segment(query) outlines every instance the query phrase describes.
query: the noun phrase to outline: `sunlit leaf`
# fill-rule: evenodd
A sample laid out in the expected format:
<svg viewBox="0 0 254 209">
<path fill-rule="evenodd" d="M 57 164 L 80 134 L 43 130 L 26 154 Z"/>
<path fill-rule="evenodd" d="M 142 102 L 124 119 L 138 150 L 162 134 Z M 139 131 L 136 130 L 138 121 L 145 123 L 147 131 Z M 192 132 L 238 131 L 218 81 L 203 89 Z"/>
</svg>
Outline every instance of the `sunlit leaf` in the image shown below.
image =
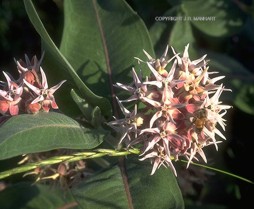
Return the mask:
<svg viewBox="0 0 254 209">
<path fill-rule="evenodd" d="M 153 56 L 153 50 L 147 29 L 143 22 L 140 18 L 125 1 L 120 0 L 104 1 L 98 0 L 86 1 L 79 0 L 75 1 L 65 1 L 64 6 L 64 12 L 65 18 L 63 34 L 60 49 L 63 54 L 71 64 L 83 81 L 97 94 L 108 98 L 114 96 L 115 90 L 112 85 L 117 82 L 130 81 L 131 67 L 138 64 L 134 57 L 145 59 L 143 48 Z M 148 72 L 143 72 L 145 76 Z"/>
<path fill-rule="evenodd" d="M 174 25 L 175 21 L 158 21 L 161 19 L 156 19 L 158 20 L 155 20 L 153 25 L 150 27 L 149 31 L 151 39 L 155 49 L 158 54 L 162 54 L 164 52 L 165 48 L 165 46 L 168 42 L 169 37 L 171 33 L 172 28 Z M 154 18 L 169 17 L 173 17 L 177 16 L 178 7 L 173 7 L 165 12 L 162 16 L 157 16 Z"/>
<path fill-rule="evenodd" d="M 234 1 L 216 0 L 210 0 L 205 2 L 201 0 L 182 0 L 182 7 L 185 13 L 185 16 L 190 17 L 190 22 L 201 31 L 207 35 L 219 37 L 224 36 L 228 36 L 240 30 L 244 24 L 245 17 L 243 12 L 238 8 Z"/>
<path fill-rule="evenodd" d="M 73 67 L 62 54 L 50 37 L 45 28 L 39 17 L 31 0 L 25 0 L 24 2 L 27 13 L 32 23 L 36 30 L 39 34 L 44 44 L 46 52 L 45 53 L 49 54 L 53 60 L 53 62 L 57 63 L 57 68 L 54 68 L 50 70 L 62 71 L 64 70 L 69 73 L 70 77 L 68 77 L 68 81 L 70 78 L 72 81 L 81 92 L 85 99 L 95 106 L 100 106 L 103 111 L 105 116 L 110 116 L 111 114 L 111 107 L 109 102 L 104 98 L 94 94 L 85 84 L 78 75 Z"/>
<path fill-rule="evenodd" d="M 184 48 L 188 43 L 189 45 L 189 52 L 190 56 L 194 56 L 193 57 L 193 59 L 198 58 L 196 57 L 197 55 L 195 49 L 194 50 L 195 42 L 196 42 L 194 37 L 190 21 L 187 21 L 184 20 L 180 21 L 176 21 L 171 31 L 171 33 L 169 39 L 169 43 L 178 53 L 182 53 Z M 184 17 L 184 14 L 181 12 L 179 12 L 177 16 L 180 17 Z M 192 57 L 189 58 L 191 58 L 192 60 Z"/>
<path fill-rule="evenodd" d="M 61 148 L 78 149 L 91 149 L 99 145 L 102 141 L 105 136 L 104 132 L 94 129 L 90 129 L 82 126 L 74 120 L 69 117 L 59 113 L 50 112 L 52 113 L 39 113 L 35 115 L 25 114 L 16 116 L 11 118 L 1 125 L 0 140 L 0 159 L 4 159 L 24 154 L 31 153 L 47 151 Z"/>
</svg>

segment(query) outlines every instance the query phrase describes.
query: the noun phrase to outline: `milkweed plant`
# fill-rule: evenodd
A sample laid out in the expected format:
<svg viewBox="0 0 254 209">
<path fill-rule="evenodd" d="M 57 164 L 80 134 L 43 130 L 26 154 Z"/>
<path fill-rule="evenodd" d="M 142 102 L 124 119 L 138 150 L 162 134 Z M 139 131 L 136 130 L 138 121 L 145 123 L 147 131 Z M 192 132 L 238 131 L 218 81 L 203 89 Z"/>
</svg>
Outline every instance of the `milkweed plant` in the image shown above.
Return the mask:
<svg viewBox="0 0 254 209">
<path fill-rule="evenodd" d="M 37 184 L 59 182 L 61 187 L 75 190 L 72 195 L 78 194 L 84 200 L 75 202 L 74 206 L 87 204 L 96 209 L 101 204 L 89 200 L 90 196 L 106 202 L 108 193 L 113 192 L 113 187 L 106 188 L 105 181 L 112 181 L 117 188 L 122 187 L 116 178 L 122 179 L 129 200 L 124 202 L 139 208 L 134 195 L 131 200 L 132 192 L 140 186 L 134 179 L 144 175 L 147 182 L 156 182 L 160 178 L 167 178 L 160 185 L 165 192 L 172 185 L 179 198 L 174 200 L 181 205 L 182 199 L 176 180 L 179 176 L 176 164 L 184 164 L 186 169 L 190 169 L 192 163 L 202 167 L 203 163 L 209 163 L 206 156 L 206 146 L 212 146 L 218 151 L 221 143 L 225 141 L 226 113 L 232 106 L 223 101 L 223 93 L 232 91 L 223 84 L 225 76 L 215 70 L 209 68 L 209 58 L 206 54 L 194 60 L 189 54 L 189 47 L 188 43 L 179 51 L 174 48 L 174 43 L 165 45 L 163 55 L 154 55 L 146 29 L 139 18 L 134 27 L 140 27 L 143 32 L 139 41 L 134 35 L 130 38 L 115 40 L 121 32 L 121 24 L 116 21 L 111 24 L 106 20 L 111 17 L 99 2 L 93 1 L 81 3 L 88 9 L 93 8 L 98 26 L 99 39 L 94 36 L 94 41 L 85 36 L 77 36 L 70 28 L 70 21 L 76 16 L 67 9 L 71 6 L 78 11 L 78 4 L 65 0 L 65 23 L 61 46 L 59 50 L 50 37 L 38 16 L 32 1 L 24 1 L 26 10 L 31 21 L 44 43 L 41 57 L 24 55 L 24 58 L 14 59 L 17 72 L 6 69 L 2 70 L 3 79 L 0 84 L 0 129 L 1 143 L 0 147 L 2 160 L 14 157 L 20 157 L 17 167 L 1 172 L 0 177 L 2 179 L 21 173 L 23 178 L 32 178 Z M 95 185 L 96 179 L 105 190 L 106 197 L 92 196 L 94 191 L 99 191 L 100 184 Z M 122 1 L 118 8 L 124 7 L 127 15 L 140 18 Z M 86 43 L 92 42 L 79 51 L 73 52 L 74 47 L 81 43 L 80 39 L 85 39 Z M 89 14 L 81 14 L 81 21 L 74 24 L 88 24 Z M 129 46 L 128 41 L 139 44 L 132 50 L 123 51 Z M 109 92 L 100 96 L 99 92 L 105 92 L 103 88 L 109 88 Z M 113 0 L 109 5 L 117 7 L 118 3 Z M 108 68 L 91 71 L 98 66 Z M 163 185 L 169 177 L 170 186 Z M 126 26 L 128 31 L 132 32 L 135 28 Z M 54 65 L 47 64 L 47 59 L 52 61 Z M 66 105 L 67 98 L 73 102 Z M 115 27 L 117 31 L 111 31 L 110 27 Z M 117 33 L 108 37 L 107 33 Z M 140 40 L 148 42 L 140 45 Z M 89 51 L 82 55 L 82 50 Z M 97 42 L 100 38 L 100 47 Z M 133 165 L 130 169 L 128 163 Z M 89 183 L 95 187 L 90 188 Z M 117 50 L 115 55 L 113 49 Z"/>
</svg>

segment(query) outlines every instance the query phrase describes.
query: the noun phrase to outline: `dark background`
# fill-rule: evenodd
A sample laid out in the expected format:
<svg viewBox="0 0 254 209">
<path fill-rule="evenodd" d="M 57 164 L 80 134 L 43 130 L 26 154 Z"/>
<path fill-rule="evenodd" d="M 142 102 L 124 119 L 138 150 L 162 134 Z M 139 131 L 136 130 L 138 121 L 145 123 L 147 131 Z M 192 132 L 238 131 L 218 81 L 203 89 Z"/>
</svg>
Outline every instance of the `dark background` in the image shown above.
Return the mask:
<svg viewBox="0 0 254 209">
<path fill-rule="evenodd" d="M 186 204 L 186 208 L 212 208 L 216 209 L 223 208 L 227 209 L 236 208 L 242 209 L 254 207 L 253 198 L 254 185 L 245 182 L 229 176 L 197 167 L 192 167 L 187 171 L 183 168 L 178 177 L 180 182 L 186 181 L 184 184 L 180 184 Z M 227 118 L 227 127 L 226 131 L 227 140 L 220 148 L 218 152 L 212 147 L 207 150 L 208 154 L 208 165 L 214 167 L 222 169 L 254 181 L 253 161 L 253 145 L 254 138 L 253 134 L 254 126 L 254 116 L 246 113 L 231 103 L 234 107 L 228 111 Z M 30 23 L 23 6 L 23 1 L 16 0 L 0 0 L 0 70 L 16 74 L 16 66 L 13 58 L 24 59 L 24 53 L 31 57 L 36 54 L 39 58 L 41 54 L 41 43 L 38 35 Z M 251 72 L 253 72 L 254 60 L 254 44 L 242 30 L 222 40 L 215 39 L 217 44 L 222 47 L 212 47 L 212 44 L 200 39 L 198 44 L 211 50 L 228 54 L 242 64 Z M 37 0 L 40 16 L 43 20 L 49 33 L 56 42 L 60 40 L 63 19 L 61 1 L 43 0 Z M 128 2 L 131 6 L 142 18 L 149 29 L 154 23 L 154 17 L 158 14 L 163 14 L 170 5 L 167 0 L 159 3 L 152 1 L 139 1 L 129 0 Z M 253 1 L 243 1 L 247 6 L 253 6 Z M 155 46 L 156 53 L 160 57 L 159 50 L 159 44 Z M 4 80 L 4 76 L 0 73 L 0 80 Z"/>
</svg>

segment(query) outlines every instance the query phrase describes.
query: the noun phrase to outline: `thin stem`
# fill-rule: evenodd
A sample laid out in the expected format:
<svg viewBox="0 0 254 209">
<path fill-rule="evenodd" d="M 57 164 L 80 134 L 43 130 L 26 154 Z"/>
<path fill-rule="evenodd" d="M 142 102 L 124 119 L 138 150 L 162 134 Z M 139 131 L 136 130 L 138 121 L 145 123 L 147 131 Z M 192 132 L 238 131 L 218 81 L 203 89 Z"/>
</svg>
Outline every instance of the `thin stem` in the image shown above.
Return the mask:
<svg viewBox="0 0 254 209">
<path fill-rule="evenodd" d="M 92 152 L 81 152 L 73 154 L 74 155 L 58 156 L 52 157 L 48 159 L 38 162 L 30 163 L 2 172 L 0 172 L 0 179 L 3 179 L 12 175 L 29 171 L 33 170 L 36 168 L 44 166 L 56 164 L 64 162 L 73 162 L 81 160 L 99 158 L 105 156 L 110 156 L 115 157 L 124 156 L 128 155 L 133 154 L 139 155 L 141 150 L 133 148 L 132 149 L 120 151 L 107 149 L 98 149 Z M 218 172 L 218 173 L 222 173 L 240 180 L 244 181 L 248 183 L 254 184 L 254 182 L 248 179 L 232 173 L 202 164 L 191 162 L 191 164 L 197 166 L 201 167 Z M 188 163 L 188 161 L 184 160 L 179 160 L 179 161 L 184 163 Z"/>
<path fill-rule="evenodd" d="M 254 184 L 254 182 L 250 180 L 245 178 L 229 172 L 222 170 L 212 167 L 197 163 L 191 162 L 190 164 L 201 167 L 211 170 L 218 172 L 218 173 L 222 173 L 227 175 L 241 180 L 249 183 Z M 181 162 L 188 163 L 188 161 L 184 160 L 180 160 Z"/>
<path fill-rule="evenodd" d="M 73 162 L 81 160 L 99 158 L 99 157 L 108 156 L 116 156 L 116 157 L 120 156 L 124 156 L 132 154 L 140 154 L 140 151 L 137 149 L 131 149 L 122 151 L 103 149 L 98 149 L 92 152 L 81 152 L 73 154 L 74 155 L 58 156 L 52 157 L 48 159 L 38 162 L 30 163 L 2 172 L 0 172 L 0 179 L 2 179 L 8 177 L 12 175 L 29 171 L 34 170 L 35 168 L 43 166 L 56 164 L 64 162 Z"/>
</svg>

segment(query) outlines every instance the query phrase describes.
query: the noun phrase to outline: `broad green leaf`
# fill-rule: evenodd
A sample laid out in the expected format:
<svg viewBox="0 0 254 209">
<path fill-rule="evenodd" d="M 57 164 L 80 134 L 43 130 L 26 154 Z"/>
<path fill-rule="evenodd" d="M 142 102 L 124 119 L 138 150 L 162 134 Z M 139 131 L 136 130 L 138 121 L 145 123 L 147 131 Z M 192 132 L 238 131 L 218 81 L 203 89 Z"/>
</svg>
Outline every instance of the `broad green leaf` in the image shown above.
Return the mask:
<svg viewBox="0 0 254 209">
<path fill-rule="evenodd" d="M 131 67 L 136 67 L 139 63 L 133 58 L 136 57 L 146 60 L 145 56 L 142 50 L 144 49 L 153 56 L 154 54 L 148 32 L 143 22 L 125 1 L 121 0 L 112 0 L 110 1 L 96 0 L 85 1 L 81 0 L 64 1 L 64 18 L 65 16 L 63 35 L 61 42 L 60 49 L 62 53 L 71 64 L 77 73 L 96 94 L 101 95 L 107 98 L 112 98 L 116 93 L 113 85 L 117 82 L 122 82 L 126 83 L 131 81 Z M 149 73 L 149 69 L 142 69 L 144 75 Z M 101 110 L 103 109 L 98 105 Z"/>
<path fill-rule="evenodd" d="M 80 204 L 81 208 L 91 208 L 95 209 L 118 208 L 127 209 L 125 208 L 144 209 L 165 209 L 180 209 L 184 208 L 183 199 L 174 175 L 173 175 L 169 169 L 160 168 L 152 177 L 150 174 L 151 170 L 151 166 L 143 163 L 135 164 L 137 163 L 127 163 L 126 168 L 125 169 L 121 169 L 117 166 L 100 173 L 92 177 L 85 182 L 79 184 L 78 188 L 73 188 L 72 192 L 73 196 Z"/>
<path fill-rule="evenodd" d="M 156 208 L 174 209 L 183 208 L 183 201 L 174 176 L 166 169 L 161 169 L 153 176 L 149 175 L 150 171 L 149 167 L 132 164 L 127 170 L 129 184 L 131 195 L 132 202 L 128 204 L 128 199 L 125 188 L 123 176 L 118 166 L 114 167 L 89 178 L 85 182 L 81 182 L 71 190 L 72 195 L 66 190 L 61 191 L 55 187 L 51 187 L 44 185 L 37 184 L 32 186 L 28 183 L 20 183 L 13 186 L 0 193 L 0 198 L 1 206 L 5 209 L 23 209 L 30 208 L 39 209 L 50 208 L 54 209 L 66 205 L 73 205 L 73 208 L 90 208 L 97 209 L 120 208 L 124 209 L 129 208 L 131 203 L 133 208 L 142 209 L 158 209 Z"/>
<path fill-rule="evenodd" d="M 127 171 L 126 171 L 128 178 L 129 186 L 132 197 L 134 208 L 141 209 L 147 209 L 145 208 L 154 209 L 184 209 L 184 204 L 181 192 L 177 183 L 176 178 L 169 168 L 160 167 L 153 176 L 150 175 L 152 167 L 152 165 L 143 162 L 139 162 L 141 163 L 127 165 Z"/>
<path fill-rule="evenodd" d="M 59 113 L 49 112 L 51 113 L 39 113 L 35 115 L 27 114 L 15 116 L 11 118 L 1 125 L 0 140 L 0 160 L 5 159 L 24 154 L 31 153 L 47 151 L 61 148 L 76 149 L 91 149 L 99 145 L 102 141 L 106 133 L 96 129 L 90 129 L 82 126 L 77 122 L 69 117 Z"/>
<path fill-rule="evenodd" d="M 8 187 L 3 191 L 0 192 L 0 197 L 1 209 L 45 209 L 45 208 L 49 209 L 64 208 L 64 206 L 74 206 L 72 207 L 68 207 L 74 209 L 79 207 L 74 207 L 78 204 L 72 199 L 67 190 L 60 189 L 54 186 L 43 185 L 37 184 L 32 186 L 31 183 L 21 182 Z"/>
<path fill-rule="evenodd" d="M 158 209 L 183 209 L 184 207 L 183 199 L 175 177 L 169 169 L 161 168 L 152 176 L 150 175 L 151 169 L 151 165 L 143 162 L 135 163 L 131 160 L 127 160 L 127 164 L 122 166 L 116 165 L 112 167 L 108 168 L 89 177 L 86 177 L 85 181 L 80 181 L 69 190 L 71 191 L 66 190 L 60 194 L 56 187 L 49 190 L 48 187 L 38 184 L 34 186 L 29 186 L 29 184 L 19 184 L 9 188 L 0 194 L 0 198 L 1 206 L 4 206 L 4 209 L 29 208 L 39 209 L 43 207 L 52 208 L 56 208 L 69 203 L 75 203 L 81 209 L 91 208 L 96 209 L 102 209 L 115 208 L 124 209 L 128 208 L 139 209 Z M 15 200 L 16 204 L 15 206 L 12 201 L 8 200 Z M 20 195 L 15 195 L 21 192 L 23 193 Z M 47 197 L 49 193 L 51 197 Z"/>
<path fill-rule="evenodd" d="M 173 21 L 163 21 L 155 20 L 154 24 L 150 27 L 149 31 L 151 39 L 155 49 L 159 56 L 164 52 L 166 45 L 168 42 L 168 40 L 175 22 Z M 179 11 L 179 7 L 176 6 L 168 10 L 161 16 L 157 16 L 154 18 L 163 17 L 175 17 L 177 14 L 178 9 Z"/>
<path fill-rule="evenodd" d="M 44 44 L 46 53 L 50 56 L 55 63 L 57 63 L 58 69 L 53 69 L 57 71 L 62 71 L 64 70 L 69 73 L 68 81 L 70 78 L 72 81 L 80 91 L 85 98 L 90 103 L 95 106 L 99 106 L 103 112 L 105 116 L 110 116 L 111 114 L 111 108 L 110 104 L 107 99 L 104 98 L 94 94 L 85 84 L 78 75 L 71 64 L 68 61 L 62 54 L 56 46 L 47 32 L 37 13 L 33 4 L 31 0 L 24 0 L 25 7 L 28 15 L 32 23 L 36 30 L 39 34 Z"/>
<path fill-rule="evenodd" d="M 140 0 L 136 1 L 126 1 L 129 2 L 134 9 L 144 21 L 145 22 L 147 27 L 150 28 L 150 26 L 154 23 L 155 19 L 155 17 L 161 15 L 168 9 L 169 9 L 171 3 L 166 1 L 161 1 L 157 3 L 156 4 L 154 0 Z M 169 0 L 171 1 L 173 0 Z M 152 43 L 154 43 L 153 41 Z"/>
<path fill-rule="evenodd" d="M 164 21 L 160 22 L 160 21 L 155 22 L 153 26 L 151 27 L 149 31 L 150 31 L 151 37 L 156 47 L 161 53 L 162 54 L 165 49 L 165 47 L 167 43 L 175 49 L 177 53 L 182 53 L 186 45 L 189 44 L 189 52 L 190 56 L 194 57 L 194 60 L 196 56 L 197 57 L 196 49 L 195 48 L 196 42 L 195 38 L 193 34 L 192 27 L 190 21 L 186 20 L 184 20 L 185 15 L 184 14 L 179 7 L 180 6 L 175 6 L 164 13 L 162 17 L 171 17 L 182 18 L 181 20 L 173 21 Z M 169 54 L 172 53 L 173 52 L 169 52 Z"/>
<path fill-rule="evenodd" d="M 243 12 L 235 5 L 234 1 L 216 0 L 209 0 L 205 2 L 202 0 L 182 0 L 182 7 L 185 13 L 185 17 L 190 17 L 190 22 L 201 31 L 207 35 L 219 37 L 220 36 L 229 36 L 239 31 L 244 24 L 244 20 L 245 18 Z"/>
<path fill-rule="evenodd" d="M 194 48 L 195 44 L 195 39 L 193 34 L 191 25 L 190 21 L 176 21 L 171 31 L 170 37 L 169 40 L 169 45 L 170 45 L 178 52 L 182 53 L 186 45 L 189 44 L 189 52 L 190 56 L 196 57 L 197 55 Z M 179 17 L 183 17 L 184 16 L 182 12 L 179 12 L 177 16 Z"/>
<path fill-rule="evenodd" d="M 87 180 L 85 182 L 81 182 L 78 186 L 72 189 L 72 193 L 73 197 L 80 205 L 81 209 L 91 208 L 96 209 L 104 209 L 113 208 L 124 209 L 128 208 L 128 203 L 124 188 L 123 180 L 121 174 L 120 169 L 116 166 L 106 170 L 91 177 Z"/>
</svg>

